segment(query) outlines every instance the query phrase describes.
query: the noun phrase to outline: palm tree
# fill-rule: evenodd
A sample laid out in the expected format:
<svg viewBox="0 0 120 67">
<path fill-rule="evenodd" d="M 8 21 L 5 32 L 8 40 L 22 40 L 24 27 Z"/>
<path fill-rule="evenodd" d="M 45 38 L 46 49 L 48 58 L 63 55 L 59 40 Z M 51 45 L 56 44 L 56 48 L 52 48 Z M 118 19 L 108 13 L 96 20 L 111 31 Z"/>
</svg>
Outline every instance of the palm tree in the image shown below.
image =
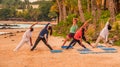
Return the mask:
<svg viewBox="0 0 120 67">
<path fill-rule="evenodd" d="M 68 12 L 66 13 L 70 14 L 74 14 L 72 13 L 77 14 L 78 10 L 78 7 L 75 7 L 79 5 L 78 4 L 77 0 L 65 0 L 65 2 Z"/>
<path fill-rule="evenodd" d="M 92 11 L 93 21 L 96 27 L 96 21 L 97 23 L 96 16 L 96 9 L 97 11 L 96 4 L 96 0 L 91 0 L 91 5 L 92 9 L 91 7 Z"/>
<path fill-rule="evenodd" d="M 57 4 L 58 4 L 59 14 L 59 21 L 58 19 L 59 22 L 62 21 L 62 11 L 61 7 L 62 9 L 61 4 L 59 0 L 56 0 Z"/>
<path fill-rule="evenodd" d="M 111 22 L 115 22 L 116 18 L 115 20 L 115 5 L 114 0 L 111 0 L 109 3 L 109 8 L 110 14 Z"/>
<path fill-rule="evenodd" d="M 96 0 L 97 6 L 97 13 L 98 11 L 97 18 L 97 22 L 99 18 L 100 20 L 101 12 L 102 0 Z"/>
<path fill-rule="evenodd" d="M 63 20 L 65 21 L 67 15 L 66 12 L 66 8 L 64 0 L 62 0 L 62 4 L 63 16 Z"/>
<path fill-rule="evenodd" d="M 78 0 L 78 5 L 80 17 L 82 22 L 85 22 L 84 14 L 82 9 L 81 0 Z"/>
<path fill-rule="evenodd" d="M 91 10 L 91 0 L 87 0 L 87 11 L 90 12 Z"/>
</svg>

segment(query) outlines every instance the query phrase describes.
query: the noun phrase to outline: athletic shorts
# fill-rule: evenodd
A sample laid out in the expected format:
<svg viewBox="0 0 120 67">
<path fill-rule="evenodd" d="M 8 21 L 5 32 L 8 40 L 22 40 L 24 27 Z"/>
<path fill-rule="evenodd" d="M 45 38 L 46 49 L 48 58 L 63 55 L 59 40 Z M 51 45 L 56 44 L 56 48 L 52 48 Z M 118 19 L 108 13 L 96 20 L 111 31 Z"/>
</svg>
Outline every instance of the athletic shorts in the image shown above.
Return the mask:
<svg viewBox="0 0 120 67">
<path fill-rule="evenodd" d="M 69 33 L 68 36 L 69 38 L 73 38 L 75 33 Z"/>
</svg>

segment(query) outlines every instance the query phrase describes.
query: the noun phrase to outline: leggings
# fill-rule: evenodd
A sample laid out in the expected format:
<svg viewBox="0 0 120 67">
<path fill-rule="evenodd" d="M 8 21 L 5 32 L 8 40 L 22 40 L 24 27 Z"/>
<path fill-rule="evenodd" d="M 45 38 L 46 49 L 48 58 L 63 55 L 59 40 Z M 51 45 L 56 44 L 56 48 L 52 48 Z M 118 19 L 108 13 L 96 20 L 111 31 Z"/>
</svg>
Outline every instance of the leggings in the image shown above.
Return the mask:
<svg viewBox="0 0 120 67">
<path fill-rule="evenodd" d="M 68 49 L 71 45 L 75 45 L 77 41 L 78 43 L 78 44 L 84 48 L 86 48 L 79 40 L 73 39 L 70 43 L 68 47 L 65 49 Z"/>
<path fill-rule="evenodd" d="M 34 45 L 31 50 L 32 52 L 34 49 L 34 47 L 35 49 L 38 44 L 41 39 L 47 47 L 51 50 L 53 50 L 50 45 L 49 45 L 44 37 L 43 38 L 39 37 L 38 37 Z"/>
<path fill-rule="evenodd" d="M 82 39 L 87 43 L 90 45 L 90 42 L 86 41 L 86 40 L 85 36 L 82 36 Z"/>
</svg>

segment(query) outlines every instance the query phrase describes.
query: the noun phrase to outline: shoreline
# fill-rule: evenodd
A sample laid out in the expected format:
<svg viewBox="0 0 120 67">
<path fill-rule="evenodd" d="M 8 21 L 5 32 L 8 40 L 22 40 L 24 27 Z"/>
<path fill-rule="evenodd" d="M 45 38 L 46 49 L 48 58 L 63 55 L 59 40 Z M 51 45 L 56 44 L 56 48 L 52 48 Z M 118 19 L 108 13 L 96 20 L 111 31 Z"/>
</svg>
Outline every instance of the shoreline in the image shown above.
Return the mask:
<svg viewBox="0 0 120 67">
<path fill-rule="evenodd" d="M 26 21 L 28 22 L 24 21 L 12 21 L 8 20 L 10 21 L 0 21 L 0 23 L 7 24 L 32 24 L 36 22 L 34 21 Z M 50 21 L 39 21 L 39 24 L 46 24 Z M 57 23 L 53 21 L 51 21 L 52 26 L 53 25 L 57 25 Z"/>
</svg>

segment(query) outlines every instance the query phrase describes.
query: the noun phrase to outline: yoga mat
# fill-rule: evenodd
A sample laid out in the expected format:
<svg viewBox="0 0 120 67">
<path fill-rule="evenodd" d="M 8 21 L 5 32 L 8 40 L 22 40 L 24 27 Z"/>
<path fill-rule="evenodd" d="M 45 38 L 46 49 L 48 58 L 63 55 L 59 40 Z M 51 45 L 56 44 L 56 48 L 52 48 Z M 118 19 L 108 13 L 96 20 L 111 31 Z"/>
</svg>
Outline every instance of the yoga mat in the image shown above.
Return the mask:
<svg viewBox="0 0 120 67">
<path fill-rule="evenodd" d="M 98 45 L 97 48 L 106 48 L 106 47 L 102 45 Z"/>
<path fill-rule="evenodd" d="M 92 51 L 90 49 L 86 48 L 84 49 L 76 49 L 79 51 Z"/>
<path fill-rule="evenodd" d="M 69 46 L 61 46 L 61 48 L 65 49 Z M 73 48 L 71 45 L 69 48 Z"/>
<path fill-rule="evenodd" d="M 61 50 L 51 50 L 52 53 L 61 53 L 63 51 Z"/>
<path fill-rule="evenodd" d="M 116 50 L 118 49 L 112 48 L 101 48 L 104 50 Z"/>
<path fill-rule="evenodd" d="M 87 48 L 83 49 L 77 49 L 80 53 L 81 54 L 89 54 L 87 53 L 91 52 L 91 50 Z"/>
</svg>

